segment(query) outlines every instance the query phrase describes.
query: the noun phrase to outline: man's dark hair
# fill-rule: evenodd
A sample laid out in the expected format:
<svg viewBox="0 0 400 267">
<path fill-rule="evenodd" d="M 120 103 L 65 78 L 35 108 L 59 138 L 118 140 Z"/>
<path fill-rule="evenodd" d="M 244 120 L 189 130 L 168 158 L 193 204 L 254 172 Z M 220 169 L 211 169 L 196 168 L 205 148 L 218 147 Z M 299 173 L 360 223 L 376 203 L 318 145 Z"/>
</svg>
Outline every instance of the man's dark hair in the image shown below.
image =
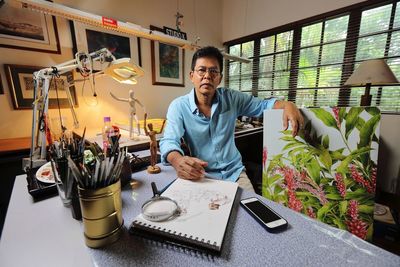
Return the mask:
<svg viewBox="0 0 400 267">
<path fill-rule="evenodd" d="M 194 53 L 192 60 L 191 70 L 193 71 L 195 67 L 197 59 L 205 57 L 216 58 L 219 64 L 220 70 L 222 73 L 223 67 L 223 56 L 219 50 L 219 49 L 216 48 L 211 46 L 207 46 L 199 49 Z"/>
</svg>

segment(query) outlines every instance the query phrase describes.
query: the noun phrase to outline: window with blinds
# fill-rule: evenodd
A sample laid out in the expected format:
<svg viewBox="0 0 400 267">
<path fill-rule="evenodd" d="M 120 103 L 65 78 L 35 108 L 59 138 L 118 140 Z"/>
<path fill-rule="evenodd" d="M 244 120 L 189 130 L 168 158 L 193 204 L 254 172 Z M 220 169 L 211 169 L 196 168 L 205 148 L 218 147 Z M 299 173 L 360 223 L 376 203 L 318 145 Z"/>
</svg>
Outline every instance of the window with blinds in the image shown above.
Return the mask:
<svg viewBox="0 0 400 267">
<path fill-rule="evenodd" d="M 365 60 L 379 58 L 385 59 L 396 76 L 400 79 L 400 1 L 392 1 L 388 3 L 363 8 L 357 7 L 326 18 L 320 18 L 316 21 L 310 21 L 292 24 L 298 26 L 274 33 L 257 34 L 251 41 L 247 38 L 246 42 L 228 43 L 228 51 L 232 54 L 252 59 L 252 63 L 242 63 L 229 61 L 227 65 L 227 76 L 225 82 L 227 86 L 263 98 L 273 96 L 290 100 L 303 107 L 330 106 L 358 106 L 366 87 L 351 87 L 343 85 L 360 63 Z M 400 111 L 400 85 L 390 86 L 371 86 L 372 106 L 379 106 L 382 111 Z"/>
</svg>

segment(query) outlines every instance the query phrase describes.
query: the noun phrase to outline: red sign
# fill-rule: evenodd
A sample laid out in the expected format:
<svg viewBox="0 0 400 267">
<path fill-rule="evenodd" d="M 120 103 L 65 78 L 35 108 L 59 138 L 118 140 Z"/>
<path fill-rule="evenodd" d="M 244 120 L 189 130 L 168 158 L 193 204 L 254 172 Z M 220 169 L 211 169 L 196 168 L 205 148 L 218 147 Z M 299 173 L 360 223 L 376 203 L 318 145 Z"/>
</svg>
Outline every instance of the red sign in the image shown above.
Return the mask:
<svg viewBox="0 0 400 267">
<path fill-rule="evenodd" d="M 102 17 L 102 22 L 104 26 L 108 26 L 110 27 L 117 28 L 118 26 L 118 21 L 114 19 L 105 17 Z"/>
</svg>

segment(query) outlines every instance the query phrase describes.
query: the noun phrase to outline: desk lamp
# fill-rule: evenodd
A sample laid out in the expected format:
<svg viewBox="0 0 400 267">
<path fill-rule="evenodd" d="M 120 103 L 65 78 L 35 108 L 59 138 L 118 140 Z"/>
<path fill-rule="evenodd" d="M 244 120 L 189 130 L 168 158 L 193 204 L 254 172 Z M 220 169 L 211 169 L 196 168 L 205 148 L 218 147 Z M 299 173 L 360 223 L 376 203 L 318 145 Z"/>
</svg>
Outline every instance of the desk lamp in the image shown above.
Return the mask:
<svg viewBox="0 0 400 267">
<path fill-rule="evenodd" d="M 362 62 L 359 66 L 348 79 L 343 85 L 358 86 L 365 86 L 365 93 L 361 97 L 360 106 L 371 106 L 372 95 L 371 97 L 370 92 L 371 85 L 384 85 L 396 83 L 400 83 L 399 82 L 387 64 L 383 59 L 374 59 L 368 60 Z"/>
<path fill-rule="evenodd" d="M 143 72 L 136 64 L 132 63 L 130 58 L 116 59 L 108 49 L 104 48 L 89 54 L 80 52 L 77 52 L 74 59 L 49 68 L 45 68 L 38 71 L 33 74 L 34 82 L 34 95 L 32 123 L 30 157 L 23 160 L 23 167 L 25 170 L 37 167 L 46 163 L 46 141 L 47 123 L 49 90 L 51 79 L 59 75 L 75 69 L 77 69 L 85 78 L 93 74 L 93 68 L 92 63 L 96 61 L 103 63 L 108 63 L 107 67 L 102 72 L 121 82 L 133 82 L 138 73 Z M 78 128 L 79 124 L 73 104 L 71 94 L 68 85 L 65 89 L 74 121 L 74 127 Z"/>
</svg>

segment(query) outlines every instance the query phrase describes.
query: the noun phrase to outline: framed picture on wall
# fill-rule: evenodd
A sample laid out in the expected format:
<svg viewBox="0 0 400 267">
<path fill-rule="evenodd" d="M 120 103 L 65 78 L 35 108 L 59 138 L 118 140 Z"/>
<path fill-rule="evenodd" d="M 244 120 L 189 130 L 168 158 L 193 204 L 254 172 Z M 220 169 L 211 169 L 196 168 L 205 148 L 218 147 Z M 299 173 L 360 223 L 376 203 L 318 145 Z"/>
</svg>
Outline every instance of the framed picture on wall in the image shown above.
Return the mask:
<svg viewBox="0 0 400 267">
<path fill-rule="evenodd" d="M 55 17 L 36 12 L 26 9 L 19 8 L 11 6 L 7 3 L 5 3 L 0 9 L 0 47 L 28 50 L 33 51 L 59 54 L 61 53 L 57 27 Z"/>
<path fill-rule="evenodd" d="M 156 41 L 151 41 L 151 50 L 152 72 L 152 84 L 155 85 L 178 86 L 184 87 L 184 50 L 180 47 L 168 44 L 161 43 Z M 150 30 L 156 30 L 162 32 L 164 31 L 162 29 L 154 26 L 150 26 Z"/>
<path fill-rule="evenodd" d="M 121 33 L 117 33 L 111 30 L 103 29 L 89 25 L 71 21 L 70 24 L 73 42 L 73 52 L 93 52 L 106 47 L 117 59 L 128 57 L 132 59 L 137 65 L 141 66 L 140 45 L 140 38 L 130 35 Z M 104 69 L 104 66 L 101 66 L 99 62 L 96 62 L 95 69 Z"/>
<path fill-rule="evenodd" d="M 44 67 L 18 65 L 12 65 L 4 64 L 5 71 L 13 103 L 14 109 L 31 109 L 32 107 L 34 91 L 34 85 L 33 74 L 34 72 L 44 68 Z M 50 81 L 49 96 L 49 108 L 58 108 L 58 104 L 59 102 L 60 108 L 70 108 L 65 88 L 69 87 L 75 108 L 78 105 L 75 87 L 73 84 L 73 77 L 72 72 L 68 72 Z M 58 102 L 57 100 L 57 94 L 58 96 Z"/>
</svg>

